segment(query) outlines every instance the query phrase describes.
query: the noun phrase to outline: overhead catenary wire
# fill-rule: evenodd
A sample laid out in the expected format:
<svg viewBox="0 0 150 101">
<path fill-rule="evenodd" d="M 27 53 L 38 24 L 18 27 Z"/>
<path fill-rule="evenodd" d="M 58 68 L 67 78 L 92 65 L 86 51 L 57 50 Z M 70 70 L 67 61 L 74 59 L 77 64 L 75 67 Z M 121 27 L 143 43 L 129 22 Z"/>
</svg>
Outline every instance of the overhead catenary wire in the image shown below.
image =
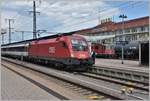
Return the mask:
<svg viewBox="0 0 150 101">
<path fill-rule="evenodd" d="M 29 1 L 39 1 L 39 5 L 36 6 L 36 8 L 39 8 L 41 5 L 43 0 L 26 0 Z M 31 23 L 32 19 L 27 21 L 26 20 L 26 24 L 21 24 L 23 25 L 18 28 L 18 29 L 22 27 L 24 27 L 24 25 L 27 25 Z M 27 9 L 27 11 L 28 11 L 28 10 Z"/>
<path fill-rule="evenodd" d="M 87 20 L 79 22 L 72 24 L 67 25 L 63 28 L 76 26 L 82 23 L 91 21 L 96 20 L 94 19 L 98 17 L 96 15 L 95 17 L 90 19 L 85 19 Z M 53 26 L 56 27 L 62 27 L 58 25 L 59 26 Z M 138 4 L 142 2 L 140 1 L 139 3 L 138 1 Z M 137 4 L 137 3 L 134 3 L 134 5 Z M 105 11 L 101 11 L 101 13 L 103 12 Z M 130 5 L 127 6 L 130 7 Z M 126 7 L 125 5 L 124 7 Z M 123 8 L 122 7 L 122 9 L 123 9 Z"/>
<path fill-rule="evenodd" d="M 130 1 L 120 4 L 117 6 L 115 7 L 120 7 L 127 4 L 131 2 L 132 1 Z M 108 8 L 104 8 L 102 9 L 101 9 L 100 13 L 101 11 L 101 13 L 105 11 L 108 11 Z M 61 28 L 60 24 L 57 24 L 52 27 L 59 27 L 60 26 Z M 69 23 L 73 21 L 68 20 L 64 23 L 68 23 L 67 22 Z M 92 14 L 89 16 L 87 17 L 93 16 L 95 14 L 100 14 L 98 13 L 94 13 L 92 16 Z M 49 8 L 47 7 L 42 10 Z"/>
<path fill-rule="evenodd" d="M 120 9 L 126 9 L 126 7 L 130 7 L 132 4 L 132 8 L 134 4 L 135 7 L 137 4 L 142 5 L 140 3 L 143 1 L 133 2 L 134 1 L 130 2 L 132 1 L 128 2 L 130 1 L 124 3 L 117 5 L 119 6 L 115 6 L 113 7 L 118 7 Z M 89 19 L 86 19 L 83 21 L 75 23 L 72 24 L 70 20 L 67 20 L 66 24 L 68 21 L 69 25 L 67 25 L 63 28 L 69 27 L 68 28 L 80 25 L 82 23 L 89 22 L 94 20 L 98 17 L 97 16 Z M 105 8 L 101 10 L 101 14 L 102 13 L 108 10 L 108 8 Z M 31 23 L 30 19 L 29 22 L 30 23 L 23 24 L 19 27 L 22 27 Z M 63 25 L 59 24 L 57 24 L 52 27 L 60 27 Z M 93 14 L 95 14 L 94 12 Z M 90 16 L 92 16 L 91 14 Z M 19 19 L 18 17 L 17 19 Z M 39 7 L 40 7 L 40 6 L 39 5 Z M 47 7 L 48 7 L 48 6 L 47 5 Z M 43 8 L 43 10 L 44 10 L 44 9 Z M 20 11 L 21 13 L 21 10 Z M 19 17 L 20 17 L 20 16 L 19 15 Z"/>
<path fill-rule="evenodd" d="M 135 2 L 133 1 L 128 1 L 128 4 L 127 2 L 120 4 L 117 6 L 114 7 L 118 7 L 120 9 L 125 9 L 129 7 L 131 7 L 131 4 L 133 6 L 134 4 L 134 6 L 138 4 L 141 4 L 142 1 Z M 67 25 L 64 27 L 62 28 L 65 28 L 68 27 L 66 28 L 70 27 L 68 28 L 76 26 L 82 23 L 89 22 L 94 20 L 97 19 L 98 16 L 93 17 L 95 18 L 86 19 L 83 21 L 82 21 L 75 23 Z M 106 11 L 108 11 L 108 8 L 105 8 L 103 9 L 99 12 L 104 13 Z M 57 27 L 61 27 L 61 24 L 57 24 L 55 25 L 51 28 L 55 27 L 56 28 Z M 100 14 L 98 13 L 93 13 L 96 14 Z M 91 14 L 90 16 L 92 16 Z M 70 23 L 69 21 L 68 23 Z"/>
<path fill-rule="evenodd" d="M 128 5 L 128 3 L 131 3 L 131 1 L 129 1 L 118 5 L 118 6 L 115 6 L 115 7 L 121 7 L 122 6 Z M 109 10 L 107 8 L 102 9 L 100 12 L 103 12 Z M 59 27 L 60 26 L 61 27 L 61 24 L 56 24 L 56 25 L 54 25 L 53 27 Z M 67 20 L 67 22 L 64 22 L 67 23 L 68 22 L 69 24 L 71 21 L 70 20 Z M 24 24 L 27 25 L 32 22 L 30 20 L 29 23 Z M 44 9 L 41 10 L 47 9 L 49 6 L 45 7 Z M 82 23 L 82 22 L 79 22 L 79 24 Z M 23 26 L 20 26 L 21 27 L 25 26 L 22 24 Z M 65 27 L 70 26 L 70 25 L 68 25 Z M 83 22 L 86 22 L 86 21 L 83 21 Z M 73 25 L 75 25 L 73 24 Z M 132 4 L 133 5 L 133 4 Z M 91 15 L 92 16 L 92 15 Z M 76 23 L 75 24 L 76 24 Z M 72 25 L 71 25 L 72 26 Z"/>
<path fill-rule="evenodd" d="M 87 19 L 83 21 L 76 23 L 65 26 L 65 28 L 68 27 L 73 27 L 79 25 L 81 23 L 88 22 L 94 20 L 96 20 L 94 19 L 98 17 L 97 16 L 93 18 L 91 19 L 93 20 L 89 19 L 87 21 Z M 128 6 L 129 8 L 132 3 L 132 5 L 135 4 L 133 5 L 137 4 L 137 2 L 135 3 L 130 2 L 130 4 L 126 5 L 128 4 L 123 4 L 123 3 L 119 5 L 121 6 L 120 9 L 123 5 L 124 8 Z M 53 27 L 61 27 L 61 25 L 59 24 L 55 26 Z M 105 10 L 109 10 L 105 8 L 104 10 L 103 8 L 103 13 Z M 139 1 L 138 4 L 140 3 Z"/>
<path fill-rule="evenodd" d="M 49 7 L 50 6 L 46 6 L 46 7 L 41 10 L 43 11 Z M 66 17 L 68 23 L 70 20 L 71 19 L 68 20 L 69 17 L 70 19 L 70 15 L 67 19 Z M 52 27 L 54 27 L 59 25 L 61 24 L 57 24 Z M 127 3 L 122 3 L 121 5 L 128 3 L 126 2 Z M 46 0 L 42 0 L 44 1 Z M 105 9 L 107 9 L 106 7 Z M 128 0 L 128 2 L 129 2 L 129 1 Z M 130 0 L 130 2 L 131 2 L 131 1 Z M 38 7 L 37 6 L 37 8 L 38 8 Z M 29 23 L 30 23 L 30 22 L 29 21 Z"/>
</svg>

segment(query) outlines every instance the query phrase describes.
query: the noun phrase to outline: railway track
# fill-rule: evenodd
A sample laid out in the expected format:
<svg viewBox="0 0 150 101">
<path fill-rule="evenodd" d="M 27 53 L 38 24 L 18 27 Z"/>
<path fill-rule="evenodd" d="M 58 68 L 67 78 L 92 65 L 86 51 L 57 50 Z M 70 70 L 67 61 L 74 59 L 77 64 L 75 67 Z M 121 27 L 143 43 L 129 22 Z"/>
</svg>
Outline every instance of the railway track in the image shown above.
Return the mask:
<svg viewBox="0 0 150 101">
<path fill-rule="evenodd" d="M 91 73 L 100 75 L 105 76 L 116 78 L 124 80 L 128 80 L 134 82 L 141 83 L 147 85 L 149 84 L 149 72 L 147 71 L 135 70 L 131 69 L 133 70 L 129 69 L 123 69 L 119 68 L 103 67 L 93 66 L 92 68 L 88 68 L 88 72 Z"/>
<path fill-rule="evenodd" d="M 122 92 L 117 87 L 119 87 L 121 86 L 116 84 L 114 85 L 114 84 L 109 82 L 109 83 L 105 81 L 101 81 L 101 82 L 98 80 L 93 79 L 89 79 L 89 77 L 87 77 L 79 75 L 69 74 L 71 73 L 62 74 L 62 71 L 61 74 L 59 70 L 59 74 L 57 70 L 49 70 L 49 68 L 45 68 L 41 66 L 34 65 L 29 63 L 29 64 L 27 63 L 18 61 L 14 60 L 6 59 L 6 58 L 4 59 L 10 62 L 11 60 L 11 62 L 16 64 L 19 65 L 26 67 L 27 67 L 33 70 L 33 69 L 37 71 L 41 72 L 54 77 L 58 79 L 60 79 L 71 84 L 80 86 L 84 88 L 89 89 L 92 91 L 99 93 L 101 93 L 102 95 L 102 93 L 115 99 L 133 99 L 131 100 L 135 99 L 142 100 L 147 98 L 147 97 L 145 98 L 141 96 L 142 97 L 137 96 L 133 94 L 122 94 Z M 104 84 L 109 84 L 110 86 L 111 87 L 104 86 Z M 117 89 L 112 89 L 112 86 L 117 86 L 116 87 L 116 88 Z M 25 64 L 23 66 L 22 62 L 23 63 Z"/>
<path fill-rule="evenodd" d="M 109 77 L 95 74 L 89 73 L 82 73 L 78 74 L 81 75 L 96 79 L 101 80 L 105 80 L 106 81 L 115 83 L 123 85 L 128 87 L 129 88 L 133 88 L 134 90 L 134 88 L 146 91 L 149 91 L 149 84 L 142 83 L 140 82 L 141 83 L 137 82 L 139 83 L 133 81 L 127 80 L 123 80 L 116 78 Z"/>
<path fill-rule="evenodd" d="M 52 95 L 61 100 L 68 100 L 70 99 L 66 97 L 60 94 L 59 94 L 56 92 L 43 85 L 35 80 L 34 80 L 31 78 L 21 73 L 16 70 L 9 67 L 3 64 L 2 65 L 2 66 L 10 70 L 20 76 L 29 81 L 43 90 Z"/>
<path fill-rule="evenodd" d="M 35 71 L 32 69 L 27 68 L 23 67 L 20 66 L 22 65 L 17 65 L 12 62 L 10 63 L 7 61 L 2 60 L 3 62 L 2 61 L 2 66 L 12 71 L 22 77 L 26 79 L 39 87 L 49 93 L 55 96 L 61 100 L 65 100 L 74 99 L 83 100 L 87 99 L 85 100 L 102 99 L 100 100 L 105 99 L 113 99 L 115 98 L 110 97 L 101 93 L 93 91 L 93 90 L 83 87 L 79 85 L 73 84 L 75 83 L 68 82 L 62 79 L 56 78 L 52 76 L 36 71 Z M 54 82 L 65 88 L 67 92 L 71 91 L 71 93 L 72 91 L 74 96 L 74 93 L 78 93 L 79 96 L 83 96 L 81 97 L 76 97 L 78 98 L 70 96 L 67 95 L 67 97 L 56 92 L 52 90 L 48 87 L 41 83 L 39 83 L 39 81 L 32 79 L 32 77 L 30 78 L 28 74 L 28 76 L 24 74 L 25 72 L 32 72 L 30 73 L 35 74 L 41 77 L 47 79 L 45 80 L 50 80 L 50 82 Z M 16 66 L 16 68 L 15 68 L 11 66 Z M 21 71 L 19 70 L 20 68 L 21 70 Z M 24 73 L 22 73 L 23 71 Z"/>
</svg>

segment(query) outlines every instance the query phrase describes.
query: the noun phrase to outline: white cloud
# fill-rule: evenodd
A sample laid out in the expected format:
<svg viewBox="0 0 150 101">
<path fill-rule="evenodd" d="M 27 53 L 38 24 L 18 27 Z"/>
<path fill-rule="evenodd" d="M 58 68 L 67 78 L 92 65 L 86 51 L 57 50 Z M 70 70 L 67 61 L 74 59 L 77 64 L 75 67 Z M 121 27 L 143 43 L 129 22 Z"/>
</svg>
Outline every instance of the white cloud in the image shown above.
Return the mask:
<svg viewBox="0 0 150 101">
<path fill-rule="evenodd" d="M 75 30 L 90 27 L 96 25 L 96 20 L 96 18 L 98 22 L 98 10 L 99 8 L 102 10 L 107 7 L 109 8 L 105 12 L 101 12 L 101 18 L 109 17 L 115 15 L 119 13 L 119 9 L 117 8 L 112 7 L 105 2 L 101 0 L 42 0 L 41 4 L 38 2 L 36 2 L 38 6 L 36 10 L 41 12 L 41 16 L 37 16 L 38 21 L 46 23 L 47 27 L 46 25 L 45 28 L 49 28 L 47 29 L 50 30 L 52 29 L 56 31 L 59 29 L 59 31 L 63 30 L 63 32 L 65 28 L 66 32 L 68 29 L 69 31 L 75 29 Z M 18 13 L 18 11 L 4 11 L 4 16 L 1 18 L 8 17 L 15 17 L 16 20 L 15 25 L 16 28 L 27 29 L 29 28 L 29 31 L 32 27 L 32 16 L 26 15 L 22 15 L 22 13 Z M 3 3 L 3 7 L 5 7 L 7 4 L 7 8 L 19 7 L 23 7 L 27 6 L 28 7 L 32 7 L 32 0 L 18 0 L 16 1 L 12 1 L 8 3 L 8 2 Z M 70 28 L 69 25 L 74 24 L 75 24 L 78 23 L 80 24 L 75 25 L 75 27 L 72 26 Z M 50 25 L 54 25 L 54 28 L 48 26 Z M 84 21 L 87 23 L 81 23 L 79 22 L 82 22 Z M 4 21 L 2 25 L 3 26 L 5 26 Z M 92 20 L 88 22 L 85 21 L 88 20 Z M 19 9 L 23 9 L 24 11 L 24 7 Z M 42 16 L 47 16 L 46 18 Z M 41 26 L 43 29 L 44 27 L 41 25 Z M 49 21 L 54 21 L 52 22 Z M 56 24 L 61 24 L 59 25 Z M 93 20 L 94 18 L 95 20 Z M 40 27 L 40 23 L 39 26 Z M 32 8 L 31 9 L 32 11 Z"/>
<path fill-rule="evenodd" d="M 46 4 L 42 6 L 42 4 L 38 10 L 39 10 L 43 13 L 50 17 L 50 18 L 52 17 L 58 21 L 59 21 L 63 23 L 64 24 L 58 27 L 62 27 L 62 30 L 64 26 L 68 26 L 71 23 L 75 23 L 79 22 L 93 18 L 98 18 L 98 12 L 99 6 L 103 11 L 103 7 L 109 7 L 110 10 L 104 11 L 106 12 L 101 12 L 101 18 L 109 17 L 115 15 L 119 13 L 119 10 L 120 9 L 111 7 L 104 2 L 99 0 L 88 1 L 88 0 L 80 0 L 73 1 L 63 0 L 59 1 L 51 0 L 50 2 L 48 1 L 44 1 L 43 4 Z"/>
<path fill-rule="evenodd" d="M 31 21 L 33 20 L 29 17 L 31 16 L 24 16 L 17 13 L 19 12 L 11 11 L 5 11 L 1 13 L 1 20 L 2 28 L 8 28 L 8 22 L 4 19 L 14 19 L 14 22 L 11 23 L 12 27 L 16 29 L 18 29 L 22 27 L 23 26 L 24 26 L 24 28 L 21 29 L 24 29 L 30 28 L 31 29 L 30 27 L 32 27 L 28 25 L 31 25 L 33 23 Z M 29 24 L 26 26 L 23 25 L 25 25 L 27 21 L 29 23 L 29 20 L 31 24 Z"/>
<path fill-rule="evenodd" d="M 19 0 L 11 3 L 13 4 L 11 5 L 22 6 L 32 6 L 33 5 L 31 0 Z"/>
<path fill-rule="evenodd" d="M 4 11 L 6 12 L 2 12 L 1 15 L 1 20 L 2 28 L 7 28 L 9 26 L 5 23 L 7 23 L 6 20 L 7 19 L 11 19 L 18 16 L 17 12 Z"/>
</svg>

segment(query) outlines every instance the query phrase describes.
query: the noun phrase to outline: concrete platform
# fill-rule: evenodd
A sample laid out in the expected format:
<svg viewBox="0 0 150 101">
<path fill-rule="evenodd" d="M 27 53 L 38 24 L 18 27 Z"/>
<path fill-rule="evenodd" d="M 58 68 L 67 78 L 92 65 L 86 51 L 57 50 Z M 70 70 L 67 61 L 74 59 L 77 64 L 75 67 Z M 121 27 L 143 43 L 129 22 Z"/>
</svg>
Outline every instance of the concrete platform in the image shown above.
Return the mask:
<svg viewBox="0 0 150 101">
<path fill-rule="evenodd" d="M 114 68 L 125 69 L 129 69 L 133 70 L 133 69 L 145 71 L 149 71 L 149 66 L 139 65 L 139 62 L 137 61 L 128 60 L 124 60 L 124 64 L 121 64 L 121 60 L 117 59 L 104 59 L 96 58 L 95 65 L 95 66 L 104 67 Z"/>
<path fill-rule="evenodd" d="M 2 100 L 60 100 L 58 99 L 52 95 L 48 93 L 42 89 L 30 82 L 22 77 L 18 75 L 6 68 L 2 66 L 1 67 L 1 96 Z"/>
</svg>

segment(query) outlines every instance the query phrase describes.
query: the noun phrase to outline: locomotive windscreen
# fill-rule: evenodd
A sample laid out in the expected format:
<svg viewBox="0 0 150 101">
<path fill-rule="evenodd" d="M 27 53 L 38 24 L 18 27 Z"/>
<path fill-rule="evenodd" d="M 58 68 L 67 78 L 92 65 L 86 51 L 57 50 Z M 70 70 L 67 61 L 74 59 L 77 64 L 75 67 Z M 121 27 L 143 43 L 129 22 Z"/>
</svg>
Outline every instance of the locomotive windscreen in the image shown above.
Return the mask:
<svg viewBox="0 0 150 101">
<path fill-rule="evenodd" d="M 86 41 L 85 40 L 77 39 L 73 39 L 71 40 L 72 42 L 72 47 L 74 51 L 87 51 L 88 49 L 88 45 Z"/>
</svg>

